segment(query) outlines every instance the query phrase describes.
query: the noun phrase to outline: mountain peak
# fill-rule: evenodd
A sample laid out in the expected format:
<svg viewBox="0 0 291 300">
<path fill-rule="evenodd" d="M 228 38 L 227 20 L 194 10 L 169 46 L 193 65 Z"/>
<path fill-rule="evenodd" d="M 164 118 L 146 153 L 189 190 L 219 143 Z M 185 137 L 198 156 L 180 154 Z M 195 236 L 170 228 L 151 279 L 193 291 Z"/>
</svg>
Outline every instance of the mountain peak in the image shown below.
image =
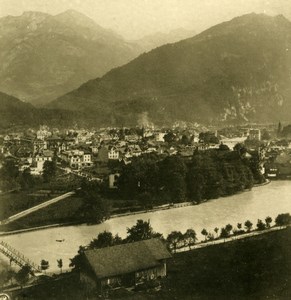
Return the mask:
<svg viewBox="0 0 291 300">
<path fill-rule="evenodd" d="M 55 17 L 58 18 L 68 18 L 76 20 L 80 20 L 84 21 L 84 20 L 88 22 L 89 21 L 95 23 L 93 20 L 84 14 L 80 12 L 73 9 L 70 9 L 56 15 Z"/>
<path fill-rule="evenodd" d="M 88 18 L 87 16 L 80 12 L 76 10 L 72 9 L 69 9 L 59 14 L 60 15 L 68 15 L 76 17 L 80 16 Z"/>
<path fill-rule="evenodd" d="M 97 27 L 100 29 L 102 28 L 93 20 L 91 18 L 80 12 L 72 9 L 70 9 L 54 16 L 55 20 L 66 24 L 72 26 L 79 26 L 83 27 L 92 28 L 96 29 Z"/>
</svg>

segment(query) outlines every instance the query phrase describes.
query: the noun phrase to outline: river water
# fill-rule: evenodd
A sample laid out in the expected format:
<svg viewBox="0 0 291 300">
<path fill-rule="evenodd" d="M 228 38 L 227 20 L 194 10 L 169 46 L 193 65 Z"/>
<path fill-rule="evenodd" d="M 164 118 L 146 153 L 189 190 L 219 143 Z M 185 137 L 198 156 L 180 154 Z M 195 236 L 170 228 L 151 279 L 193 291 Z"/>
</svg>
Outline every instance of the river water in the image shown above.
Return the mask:
<svg viewBox="0 0 291 300">
<path fill-rule="evenodd" d="M 199 239 L 203 239 L 200 233 L 203 227 L 212 232 L 215 227 L 222 227 L 229 223 L 235 226 L 238 222 L 243 223 L 248 219 L 252 221 L 255 227 L 257 219 L 265 219 L 266 216 L 270 216 L 274 219 L 280 213 L 291 212 L 291 181 L 274 181 L 267 185 L 253 188 L 252 191 L 249 191 L 228 197 L 212 200 L 199 205 L 178 208 L 148 213 L 139 214 L 110 219 L 101 224 L 88 226 L 83 225 L 54 228 L 12 235 L 0 237 L 0 239 L 6 242 L 21 252 L 27 257 L 39 265 L 42 258 L 50 262 L 50 272 L 58 272 L 57 265 L 57 259 L 63 258 L 64 270 L 69 270 L 69 259 L 75 255 L 80 245 L 86 245 L 101 232 L 105 230 L 110 231 L 115 234 L 117 233 L 122 237 L 126 237 L 126 228 L 134 225 L 138 219 L 149 220 L 154 230 L 158 232 L 163 233 L 165 237 L 173 230 L 179 230 L 183 232 L 192 227 L 197 233 Z M 64 240 L 62 243 L 55 240 Z"/>
</svg>

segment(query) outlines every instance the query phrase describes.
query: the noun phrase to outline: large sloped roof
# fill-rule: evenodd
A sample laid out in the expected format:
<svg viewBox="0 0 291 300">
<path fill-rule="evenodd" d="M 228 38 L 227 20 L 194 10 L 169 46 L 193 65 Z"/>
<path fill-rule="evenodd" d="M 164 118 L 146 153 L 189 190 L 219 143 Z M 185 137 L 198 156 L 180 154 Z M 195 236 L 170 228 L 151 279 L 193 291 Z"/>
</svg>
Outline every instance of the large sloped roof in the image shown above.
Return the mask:
<svg viewBox="0 0 291 300">
<path fill-rule="evenodd" d="M 104 248 L 85 251 L 85 256 L 94 272 L 98 278 L 102 278 L 115 276 L 149 268 L 157 266 L 159 264 L 159 260 L 170 258 L 171 255 L 163 243 L 160 239 L 150 239 L 136 242 L 118 245 Z"/>
</svg>

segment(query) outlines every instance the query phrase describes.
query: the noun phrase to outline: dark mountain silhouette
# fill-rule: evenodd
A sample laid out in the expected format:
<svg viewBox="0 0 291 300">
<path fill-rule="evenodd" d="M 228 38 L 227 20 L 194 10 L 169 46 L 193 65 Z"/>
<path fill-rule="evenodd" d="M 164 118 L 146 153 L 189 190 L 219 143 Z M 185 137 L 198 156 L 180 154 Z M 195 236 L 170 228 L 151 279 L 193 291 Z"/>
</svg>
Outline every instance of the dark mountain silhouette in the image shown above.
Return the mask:
<svg viewBox="0 0 291 300">
<path fill-rule="evenodd" d="M 87 118 L 87 114 L 80 112 L 76 112 L 59 109 L 55 109 L 35 108 L 32 104 L 24 102 L 14 97 L 1 92 L 0 93 L 0 129 L 23 128 L 28 127 L 37 127 L 41 124 L 44 124 L 61 128 L 66 127 L 70 127 L 76 124 L 83 126 L 95 125 L 96 123 L 94 119 Z"/>
<path fill-rule="evenodd" d="M 85 112 L 88 116 L 94 115 L 96 122 L 116 125 L 136 123 L 141 115 L 146 115 L 152 121 L 158 123 L 165 123 L 179 120 L 205 122 L 236 122 L 259 121 L 270 122 L 279 119 L 283 120 L 291 117 L 291 54 L 291 23 L 281 15 L 273 17 L 262 14 L 248 14 L 213 27 L 191 38 L 172 44 L 165 45 L 142 55 L 125 65 L 112 70 L 102 77 L 89 81 L 73 91 L 53 101 L 48 107 L 66 109 Z"/>
<path fill-rule="evenodd" d="M 84 15 L 73 10 L 70 10 L 55 16 L 39 12 L 26 12 L 19 16 L 8 16 L 0 19 L 0 90 L 27 102 L 33 103 L 37 105 L 48 102 L 79 86 L 90 79 L 102 76 L 111 69 L 128 62 L 139 54 L 141 50 L 137 45 L 127 42 L 121 37 L 109 30 L 102 28 L 89 18 Z"/>
</svg>

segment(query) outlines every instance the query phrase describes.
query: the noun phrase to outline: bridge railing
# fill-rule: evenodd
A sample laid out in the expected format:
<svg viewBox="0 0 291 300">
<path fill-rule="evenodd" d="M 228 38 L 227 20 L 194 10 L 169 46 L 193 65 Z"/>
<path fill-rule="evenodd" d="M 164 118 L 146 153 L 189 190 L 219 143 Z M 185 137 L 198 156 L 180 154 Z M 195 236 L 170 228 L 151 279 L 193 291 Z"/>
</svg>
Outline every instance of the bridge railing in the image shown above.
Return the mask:
<svg viewBox="0 0 291 300">
<path fill-rule="evenodd" d="M 17 263 L 17 264 L 21 266 L 28 265 L 33 269 L 37 271 L 41 271 L 40 267 L 38 266 L 33 262 L 29 259 L 27 258 L 21 253 L 17 250 L 12 247 L 7 243 L 3 241 L 0 241 L 0 248 L 0 252 L 1 252 L 6 256 Z"/>
</svg>

